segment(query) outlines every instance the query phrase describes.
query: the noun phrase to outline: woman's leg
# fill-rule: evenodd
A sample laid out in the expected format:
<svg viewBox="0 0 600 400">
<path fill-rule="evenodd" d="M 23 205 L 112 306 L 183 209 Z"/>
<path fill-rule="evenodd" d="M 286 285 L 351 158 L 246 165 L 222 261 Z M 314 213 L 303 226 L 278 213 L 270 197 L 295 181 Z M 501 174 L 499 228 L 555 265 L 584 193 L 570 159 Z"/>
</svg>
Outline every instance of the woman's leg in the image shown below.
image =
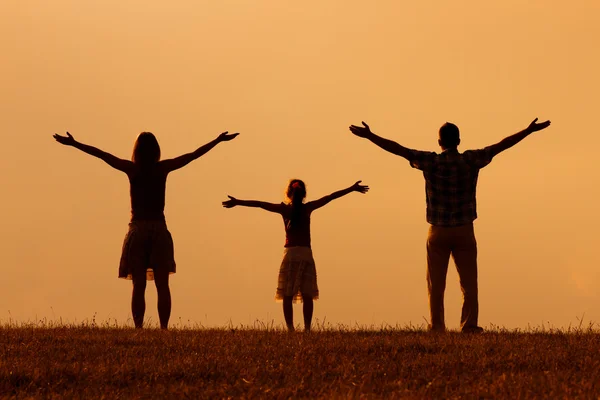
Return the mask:
<svg viewBox="0 0 600 400">
<path fill-rule="evenodd" d="M 134 273 L 133 278 L 133 283 L 132 304 L 131 302 L 133 320 L 136 328 L 142 328 L 144 319 L 145 309 L 145 300 L 146 278 L 146 271 L 141 271 L 144 273 Z"/>
<path fill-rule="evenodd" d="M 307 332 L 311 330 L 311 326 L 314 307 L 314 302 L 312 297 L 311 296 L 307 296 L 303 294 L 303 310 L 305 329 Z"/>
<path fill-rule="evenodd" d="M 170 317 L 171 311 L 171 297 L 169 285 L 169 271 L 155 271 L 154 276 L 157 290 L 158 304 L 158 311 L 161 329 L 167 329 Z"/>
<path fill-rule="evenodd" d="M 284 296 L 283 299 L 283 309 L 285 321 L 288 329 L 288 331 L 294 331 L 293 316 L 293 309 L 292 304 L 293 296 Z"/>
</svg>

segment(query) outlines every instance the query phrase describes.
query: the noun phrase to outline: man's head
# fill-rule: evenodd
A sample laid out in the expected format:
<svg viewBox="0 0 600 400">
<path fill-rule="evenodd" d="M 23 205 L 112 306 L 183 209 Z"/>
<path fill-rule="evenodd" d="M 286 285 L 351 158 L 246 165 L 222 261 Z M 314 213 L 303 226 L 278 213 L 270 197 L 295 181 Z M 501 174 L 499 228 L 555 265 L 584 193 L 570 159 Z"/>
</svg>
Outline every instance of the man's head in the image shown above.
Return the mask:
<svg viewBox="0 0 600 400">
<path fill-rule="evenodd" d="M 439 128 L 439 137 L 438 142 L 443 150 L 456 148 L 460 143 L 460 137 L 459 128 L 455 125 L 449 122 L 447 122 Z"/>
</svg>

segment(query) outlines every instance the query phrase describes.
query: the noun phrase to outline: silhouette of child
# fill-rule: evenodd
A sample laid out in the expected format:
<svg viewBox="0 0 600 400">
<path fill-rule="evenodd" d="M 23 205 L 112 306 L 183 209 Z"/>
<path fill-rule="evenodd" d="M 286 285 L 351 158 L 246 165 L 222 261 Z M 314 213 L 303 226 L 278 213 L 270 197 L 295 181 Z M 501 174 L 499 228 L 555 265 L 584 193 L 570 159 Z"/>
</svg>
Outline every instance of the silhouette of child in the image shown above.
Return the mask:
<svg viewBox="0 0 600 400">
<path fill-rule="evenodd" d="M 225 131 L 215 139 L 193 152 L 168 160 L 160 160 L 160 147 L 155 136 L 149 132 L 142 132 L 137 138 L 133 148 L 132 161 L 122 159 L 96 148 L 76 141 L 68 131 L 66 137 L 54 133 L 54 138 L 61 144 L 72 146 L 86 153 L 101 159 L 114 168 L 127 174 L 130 184 L 131 208 L 131 221 L 123 245 L 118 277 L 133 280 L 132 313 L 136 328 L 142 328 L 145 311 L 145 292 L 147 280 L 155 280 L 158 298 L 158 311 L 161 328 L 167 329 L 171 311 L 171 298 L 169 286 L 169 274 L 175 273 L 176 267 L 172 237 L 167 228 L 164 213 L 166 183 L 167 175 L 172 171 L 179 169 L 208 152 L 220 142 L 232 140 L 239 133 L 229 134 Z"/>
<path fill-rule="evenodd" d="M 310 218 L 313 211 L 324 206 L 333 200 L 356 191 L 364 194 L 369 190 L 368 186 L 360 185 L 361 180 L 347 188 L 333 193 L 317 200 L 304 203 L 306 195 L 306 187 L 303 181 L 294 178 L 289 182 L 286 192 L 286 201 L 279 204 L 250 200 L 240 200 L 229 195 L 229 200 L 222 203 L 225 208 L 231 208 L 236 206 L 257 207 L 272 212 L 280 214 L 283 218 L 286 236 L 283 260 L 280 267 L 275 299 L 278 301 L 283 300 L 283 311 L 288 331 L 294 331 L 292 303 L 303 302 L 303 309 L 305 330 L 310 332 L 313 312 L 313 300 L 318 299 L 319 294 L 315 264 L 311 248 L 310 225 Z"/>
</svg>

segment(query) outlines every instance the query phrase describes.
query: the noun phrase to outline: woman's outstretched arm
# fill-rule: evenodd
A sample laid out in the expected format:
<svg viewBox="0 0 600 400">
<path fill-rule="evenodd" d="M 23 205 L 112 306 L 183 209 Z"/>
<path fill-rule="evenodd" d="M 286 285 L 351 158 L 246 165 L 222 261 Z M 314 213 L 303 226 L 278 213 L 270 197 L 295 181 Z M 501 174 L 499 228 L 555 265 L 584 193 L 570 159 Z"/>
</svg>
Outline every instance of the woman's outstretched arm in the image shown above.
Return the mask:
<svg viewBox="0 0 600 400">
<path fill-rule="evenodd" d="M 231 196 L 228 196 L 229 200 L 222 202 L 223 207 L 228 208 L 232 208 L 236 206 L 240 206 L 261 208 L 268 211 L 281 214 L 284 206 L 282 204 L 278 204 L 259 201 L 251 200 L 242 200 L 235 198 Z"/>
<path fill-rule="evenodd" d="M 369 191 L 369 187 L 365 185 L 360 185 L 361 181 L 357 181 L 356 183 L 349 187 L 345 189 L 337 191 L 329 195 L 323 197 L 317 200 L 313 201 L 307 203 L 307 207 L 311 210 L 315 210 L 324 206 L 333 200 L 344 196 L 352 192 L 358 192 L 364 194 Z"/>
<path fill-rule="evenodd" d="M 212 149 L 221 142 L 229 141 L 233 139 L 239 135 L 239 133 L 228 134 L 227 131 L 220 134 L 217 138 L 210 142 L 200 147 L 193 152 L 185 154 L 175 158 L 161 161 L 161 164 L 166 170 L 168 172 L 181 168 L 205 154 Z"/>
<path fill-rule="evenodd" d="M 66 132 L 67 137 L 56 134 L 53 135 L 56 141 L 64 145 L 71 146 L 95 157 L 99 158 L 115 169 L 128 173 L 133 167 L 133 162 L 123 159 L 121 159 L 111 154 L 94 147 L 76 141 L 72 135 L 68 132 Z"/>
</svg>

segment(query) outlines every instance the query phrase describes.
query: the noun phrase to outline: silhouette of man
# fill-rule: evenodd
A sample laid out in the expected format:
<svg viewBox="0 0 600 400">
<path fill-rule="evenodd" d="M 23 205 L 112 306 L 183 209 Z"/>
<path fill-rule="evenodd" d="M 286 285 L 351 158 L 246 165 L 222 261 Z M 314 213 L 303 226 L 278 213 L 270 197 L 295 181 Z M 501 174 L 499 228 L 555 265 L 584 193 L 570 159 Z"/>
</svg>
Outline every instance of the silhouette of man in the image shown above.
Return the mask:
<svg viewBox="0 0 600 400">
<path fill-rule="evenodd" d="M 456 125 L 447 122 L 440 128 L 438 142 L 442 150 L 440 154 L 409 149 L 397 143 L 374 134 L 366 123 L 362 122 L 363 126 L 350 125 L 350 131 L 355 135 L 369 140 L 386 151 L 407 159 L 412 167 L 422 171 L 426 182 L 427 221 L 430 225 L 427 243 L 427 277 L 430 311 L 430 331 L 445 332 L 444 303 L 444 295 L 449 258 L 452 254 L 458 273 L 463 297 L 461 320 L 461 331 L 468 333 L 479 333 L 484 330 L 478 324 L 477 244 L 474 233 L 473 222 L 477 217 L 476 206 L 476 188 L 479 170 L 489 164 L 496 155 L 518 143 L 532 133 L 547 128 L 551 121 L 537 123 L 537 117 L 527 128 L 502 140 L 498 143 L 479 150 L 470 150 L 460 153 L 457 148 L 460 143 L 459 129 Z"/>
</svg>

